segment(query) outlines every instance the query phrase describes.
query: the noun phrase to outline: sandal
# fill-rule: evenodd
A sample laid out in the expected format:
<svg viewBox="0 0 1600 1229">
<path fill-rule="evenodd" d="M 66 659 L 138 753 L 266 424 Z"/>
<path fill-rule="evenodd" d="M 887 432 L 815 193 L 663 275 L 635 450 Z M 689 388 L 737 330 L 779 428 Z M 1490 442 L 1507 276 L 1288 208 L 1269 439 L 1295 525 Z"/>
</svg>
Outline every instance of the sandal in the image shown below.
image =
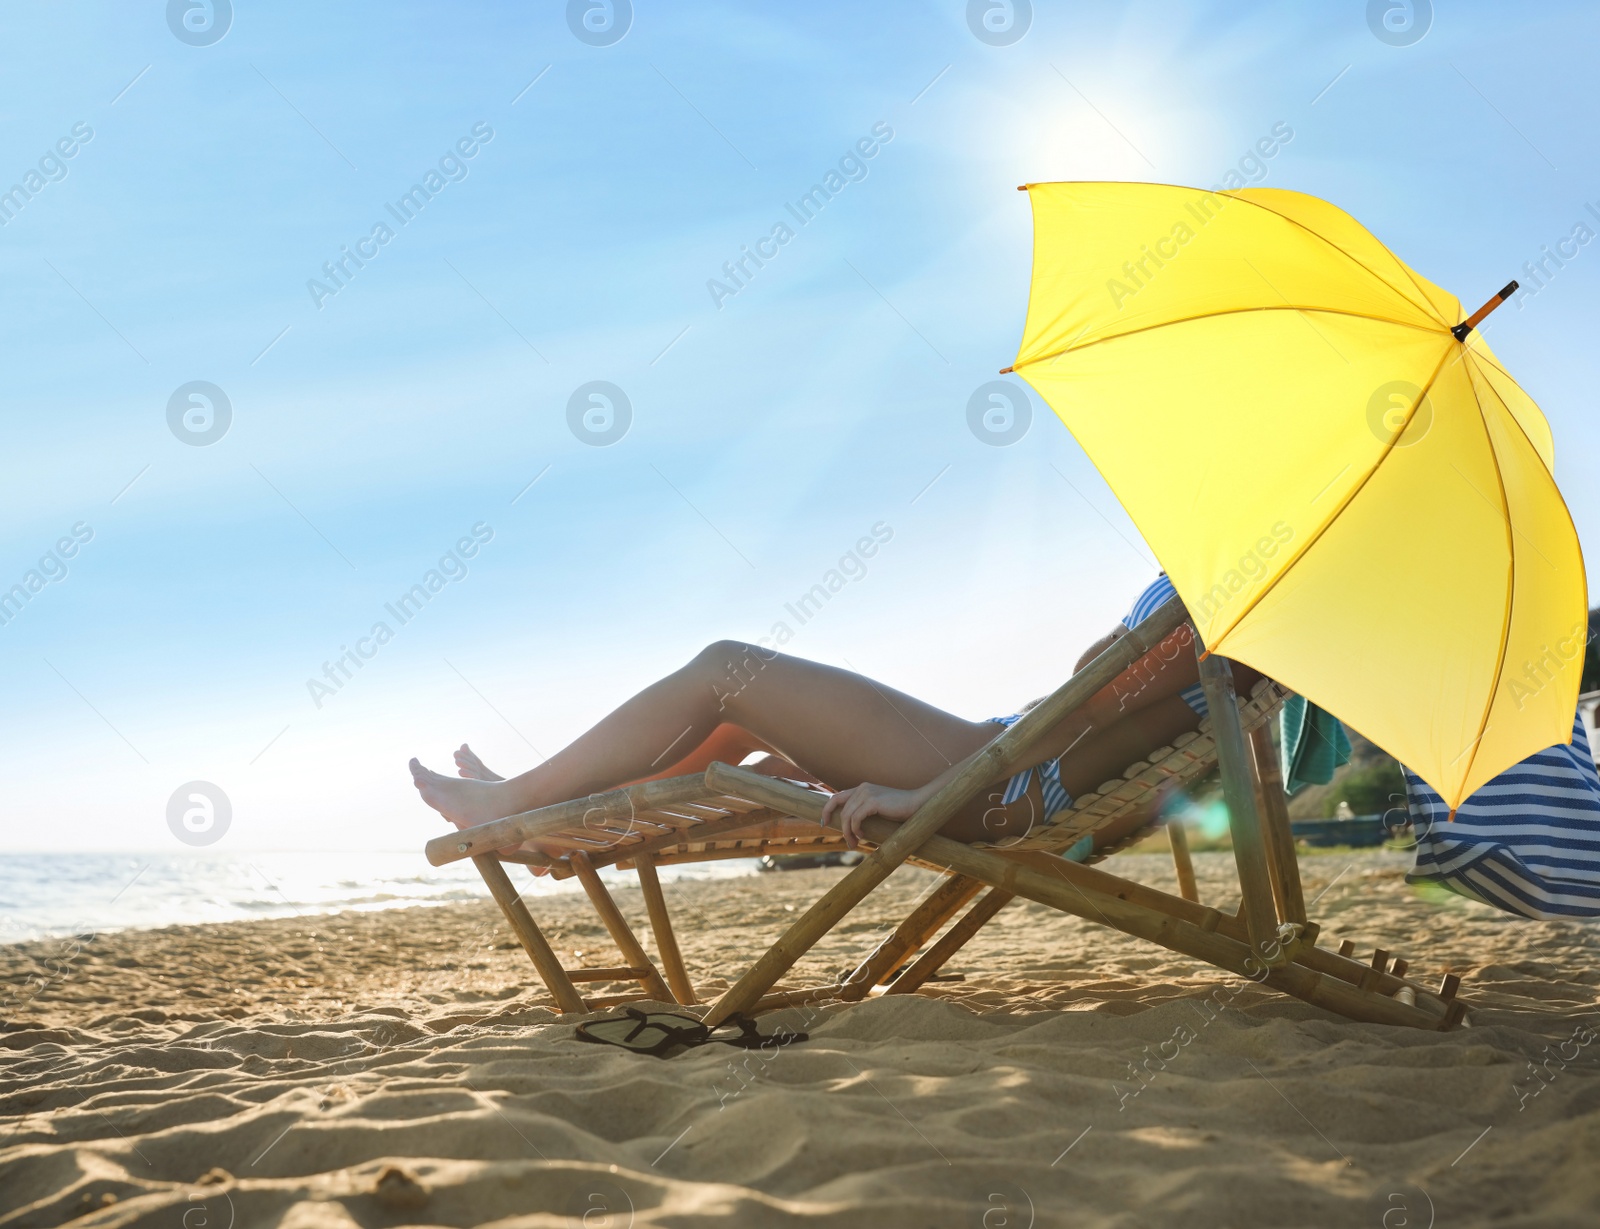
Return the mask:
<svg viewBox="0 0 1600 1229">
<path fill-rule="evenodd" d="M 606 1017 L 578 1025 L 576 1033 L 579 1040 L 622 1047 L 638 1054 L 667 1058 L 691 1048 L 716 1042 L 744 1049 L 756 1049 L 772 1043 L 781 1046 L 808 1039 L 808 1034 L 788 1031 L 765 1035 L 759 1032 L 756 1021 L 738 1015 L 728 1022 L 738 1025 L 739 1035 L 718 1037 L 701 1020 L 675 1013 L 643 1011 L 627 1006 L 622 1016 Z"/>
</svg>

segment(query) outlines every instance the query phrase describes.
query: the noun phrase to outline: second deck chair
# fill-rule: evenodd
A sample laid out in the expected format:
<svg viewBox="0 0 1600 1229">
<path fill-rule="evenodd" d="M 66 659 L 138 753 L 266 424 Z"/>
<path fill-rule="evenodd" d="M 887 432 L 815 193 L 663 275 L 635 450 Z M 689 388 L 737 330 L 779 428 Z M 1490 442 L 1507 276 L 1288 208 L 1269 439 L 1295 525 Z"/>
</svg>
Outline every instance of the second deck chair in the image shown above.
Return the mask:
<svg viewBox="0 0 1600 1229">
<path fill-rule="evenodd" d="M 860 998 L 905 966 L 906 959 L 987 885 L 991 890 L 890 988 L 893 993 L 914 990 L 1006 903 L 1020 895 L 1126 931 L 1358 1019 L 1430 1028 L 1449 1027 L 1462 1017 L 1453 977 L 1436 993 L 1405 979 L 1406 965 L 1379 951 L 1368 965 L 1316 946 L 1317 927 L 1307 922 L 1273 747 L 1263 725 L 1284 697 L 1275 684 L 1266 683 L 1241 707 L 1225 660 L 1202 656 L 1201 675 L 1214 725 L 1158 751 L 1010 848 L 986 849 L 939 838 L 936 830 L 977 792 L 1003 778 L 1036 739 L 1128 668 L 1183 622 L 1187 613 L 1174 598 L 963 764 L 958 776 L 903 825 L 868 821 L 878 847 L 816 904 L 711 1008 L 709 1022 L 801 1001 Z M 472 857 L 562 1011 L 583 1011 L 648 997 L 692 1003 L 696 998 L 678 951 L 655 868 L 662 863 L 843 847 L 840 834 L 817 824 L 827 794 L 718 763 L 703 773 L 640 784 L 497 821 L 430 841 L 426 854 L 435 865 Z M 1192 871 L 1178 829 L 1170 828 L 1182 895 L 1175 897 L 1081 864 L 1115 851 L 1093 847 L 1095 835 L 1142 805 L 1166 782 L 1188 783 L 1215 764 L 1221 766 L 1243 896 L 1238 915 L 1223 914 L 1196 901 Z M 877 949 L 838 984 L 795 990 L 776 987 L 785 972 L 897 866 L 908 859 L 950 874 Z M 627 963 L 613 968 L 565 970 L 556 958 L 494 851 L 534 838 L 553 854 L 509 856 L 580 880 Z M 636 868 L 667 980 L 663 981 L 600 881 L 596 868 L 618 863 Z M 584 1000 L 575 982 L 631 980 L 641 984 L 637 993 Z"/>
</svg>

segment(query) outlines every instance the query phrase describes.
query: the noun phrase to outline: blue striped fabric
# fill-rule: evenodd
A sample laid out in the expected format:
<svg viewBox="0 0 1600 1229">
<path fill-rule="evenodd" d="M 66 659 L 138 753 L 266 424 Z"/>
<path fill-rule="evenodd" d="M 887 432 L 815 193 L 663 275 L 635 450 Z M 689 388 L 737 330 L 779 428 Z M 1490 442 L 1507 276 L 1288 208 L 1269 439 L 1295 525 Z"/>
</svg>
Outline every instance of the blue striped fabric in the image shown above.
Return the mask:
<svg viewBox="0 0 1600 1229">
<path fill-rule="evenodd" d="M 1131 629 L 1147 618 L 1176 593 L 1164 571 L 1140 593 L 1122 620 L 1123 625 Z M 1045 821 L 1070 806 L 1072 799 L 1061 783 L 1059 760 L 1050 760 L 1038 766 Z M 1010 805 L 1024 796 L 1031 781 L 1034 769 L 1026 769 L 1010 777 L 1001 798 L 1002 805 Z M 1195 684 L 1180 691 L 1181 698 L 1204 720 L 1209 712 L 1202 686 Z M 1021 714 L 990 719 L 1006 726 L 1013 724 Z"/>
<path fill-rule="evenodd" d="M 1408 811 L 1418 836 L 1416 867 L 1407 875 L 1410 882 L 1433 883 L 1522 917 L 1542 920 L 1600 916 L 1600 781 L 1581 718 L 1575 720 L 1572 745 L 1556 745 L 1532 756 L 1491 780 L 1462 803 L 1452 823 L 1441 796 L 1407 770 Z"/>
<path fill-rule="evenodd" d="M 1176 595 L 1176 590 L 1164 571 L 1137 596 L 1129 610 L 1121 620 L 1125 627 L 1132 629 L 1151 615 L 1168 600 Z"/>
<path fill-rule="evenodd" d="M 1209 710 L 1203 687 L 1198 684 L 1182 689 L 1179 694 L 1186 702 L 1199 716 L 1203 720 L 1209 716 Z"/>
<path fill-rule="evenodd" d="M 1072 799 L 1060 781 L 1059 758 L 1038 764 L 1045 821 L 1070 806 Z M 1001 800 L 1001 805 L 1009 805 L 1020 799 L 1026 792 L 1032 775 L 1033 769 L 1026 769 L 1009 778 Z M 991 719 L 1007 727 L 1015 723 L 1022 714 Z"/>
<path fill-rule="evenodd" d="M 1123 625 L 1131 630 L 1154 613 L 1168 600 L 1176 595 L 1175 589 L 1164 571 L 1139 594 L 1121 621 Z M 1185 701 L 1203 720 L 1208 717 L 1209 711 L 1202 687 L 1198 683 L 1180 691 L 1180 695 Z"/>
</svg>

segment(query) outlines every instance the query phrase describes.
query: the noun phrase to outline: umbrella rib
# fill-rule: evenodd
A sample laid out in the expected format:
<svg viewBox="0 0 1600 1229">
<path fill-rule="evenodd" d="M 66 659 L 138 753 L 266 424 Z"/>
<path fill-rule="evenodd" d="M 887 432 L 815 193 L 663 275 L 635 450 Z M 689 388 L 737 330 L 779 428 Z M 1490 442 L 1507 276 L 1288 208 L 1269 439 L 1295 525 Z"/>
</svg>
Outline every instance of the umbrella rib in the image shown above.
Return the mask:
<svg viewBox="0 0 1600 1229">
<path fill-rule="evenodd" d="M 1420 304 L 1382 275 L 1359 259 L 1355 255 L 1323 235 L 1295 219 L 1254 199 L 1243 197 L 1233 197 L 1264 211 L 1305 232 L 1343 256 L 1352 263 L 1399 295 L 1414 307 L 1436 318 L 1447 328 L 1451 322 L 1443 320 L 1431 303 Z M 1421 292 L 1407 266 L 1390 252 L 1390 256 L 1407 272 L 1414 288 Z M 1388 248 L 1378 241 L 1387 253 Z"/>
<path fill-rule="evenodd" d="M 1480 380 L 1502 409 L 1504 413 L 1528 447 L 1539 460 L 1541 465 L 1554 483 L 1555 477 L 1552 469 L 1544 464 L 1544 459 L 1538 447 L 1528 434 L 1517 415 L 1506 400 L 1489 380 L 1483 378 L 1479 373 L 1475 372 L 1471 364 L 1464 364 L 1476 396 L 1478 385 Z M 1520 391 L 1525 392 L 1508 373 L 1497 367 L 1510 383 Z M 1480 416 L 1482 415 L 1481 402 L 1483 398 L 1479 397 L 1480 407 Z M 1562 502 L 1565 509 L 1564 496 Z M 1559 497 L 1559 487 L 1557 491 Z M 1570 510 L 1568 512 L 1570 520 Z"/>
<path fill-rule="evenodd" d="M 1276 577 L 1248 602 L 1233 621 L 1206 646 L 1212 651 L 1220 651 L 1226 638 L 1302 559 L 1361 492 L 1384 462 L 1393 452 L 1400 438 L 1404 435 L 1422 402 L 1442 371 L 1450 352 L 1447 348 L 1434 371 L 1415 399 L 1408 415 L 1369 470 L 1326 519 L 1323 524 L 1280 571 Z"/>
<path fill-rule="evenodd" d="M 1431 304 L 1420 304 L 1381 274 L 1368 266 L 1350 252 L 1301 222 L 1252 198 L 1243 196 L 1233 191 L 1215 191 L 1147 181 L 1064 181 L 1069 182 L 1112 184 L 1123 187 L 1133 183 L 1141 186 L 1196 191 L 1209 195 L 1226 197 L 1268 213 L 1286 223 L 1302 230 L 1335 251 L 1398 295 L 1412 306 L 1439 320 L 1444 327 L 1449 327 L 1450 322 L 1444 320 Z M 1422 292 L 1408 266 L 1391 252 L 1388 253 L 1406 273 L 1414 288 Z M 1033 187 L 1046 185 L 1025 185 L 1030 189 L 1029 194 L 1031 201 Z M 1387 253 L 1387 247 L 1373 237 Z"/>
<path fill-rule="evenodd" d="M 1528 446 L 1543 464 L 1543 458 L 1538 448 L 1530 438 L 1517 415 L 1513 412 L 1500 394 L 1491 383 L 1489 388 L 1496 398 L 1505 409 L 1507 414 Z M 1569 526 L 1573 524 L 1570 510 L 1558 485 L 1555 485 L 1553 471 L 1546 469 L 1551 479 L 1555 495 L 1563 510 L 1566 514 Z M 1494 368 L 1502 373 L 1511 384 L 1520 390 L 1520 386 L 1500 364 L 1494 363 Z M 1578 562 L 1580 573 L 1584 581 L 1583 592 L 1587 589 L 1585 571 L 1581 549 L 1578 553 Z M 1471 350 L 1471 357 L 1482 359 L 1483 356 Z M 1471 373 L 1471 368 L 1469 364 L 1467 370 Z M 1497 477 L 1499 476 L 1498 465 L 1497 461 Z M 1573 534 L 1576 534 L 1575 525 Z M 1480 403 L 1480 416 L 1482 411 Z M 1540 551 L 1541 557 L 1544 553 Z M 1546 562 L 1550 562 L 1547 557 Z M 1570 741 L 1570 733 L 1568 737 Z"/>
<path fill-rule="evenodd" d="M 1492 382 L 1484 381 L 1505 410 L 1507 415 L 1515 426 L 1529 447 L 1540 460 L 1553 482 L 1554 476 L 1553 469 L 1549 466 L 1544 465 L 1544 458 L 1539 448 L 1528 434 L 1517 414 L 1511 410 L 1510 406 L 1494 387 Z M 1488 363 L 1505 378 L 1511 384 L 1526 395 L 1526 391 L 1517 382 L 1503 366 L 1491 359 Z M 1464 347 L 1465 356 L 1482 361 L 1485 356 L 1475 351 L 1470 350 Z M 1464 368 L 1472 374 L 1472 365 L 1464 363 Z M 1473 384 L 1476 386 L 1476 376 Z M 1565 503 L 1563 496 L 1563 507 Z"/>
<path fill-rule="evenodd" d="M 1477 359 L 1492 367 L 1509 380 L 1516 384 L 1515 379 L 1499 360 L 1486 350 L 1480 350 L 1474 347 L 1469 340 L 1463 347 L 1464 356 L 1469 356 Z M 1469 337 L 1482 338 L 1482 328 L 1474 331 Z"/>
<path fill-rule="evenodd" d="M 1372 321 L 1431 333 L 1439 330 L 1426 326 L 1379 316 L 1327 307 L 1307 307 L 1286 302 L 1278 305 L 1267 304 L 1253 307 L 1226 309 L 1202 313 L 1159 322 L 1092 340 L 1081 345 L 1074 345 L 1014 363 L 1013 370 L 1054 359 L 1070 352 L 1086 349 L 1093 346 L 1180 324 L 1229 315 L 1271 311 L 1294 311 L 1304 313 L 1331 314 Z"/>
<path fill-rule="evenodd" d="M 1470 745 L 1469 757 L 1461 778 L 1464 783 L 1470 774 L 1487 730 L 1488 721 L 1509 649 L 1509 637 L 1515 600 L 1516 566 L 1515 532 L 1506 495 L 1503 475 L 1481 399 L 1473 397 L 1478 410 L 1490 459 L 1494 468 L 1501 505 L 1502 516 L 1505 522 L 1508 557 L 1508 589 L 1495 673 L 1484 706 L 1477 737 Z M 1456 808 L 1452 807 L 1450 817 L 1453 821 Z"/>
</svg>

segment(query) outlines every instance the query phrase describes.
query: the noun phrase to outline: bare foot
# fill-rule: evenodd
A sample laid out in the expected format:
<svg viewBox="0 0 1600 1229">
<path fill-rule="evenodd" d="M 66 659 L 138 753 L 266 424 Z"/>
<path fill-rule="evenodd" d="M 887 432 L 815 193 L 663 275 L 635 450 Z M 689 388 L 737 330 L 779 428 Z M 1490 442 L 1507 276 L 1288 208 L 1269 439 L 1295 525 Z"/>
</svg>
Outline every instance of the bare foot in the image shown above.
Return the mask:
<svg viewBox="0 0 1600 1229">
<path fill-rule="evenodd" d="M 504 781 L 504 777 L 488 768 L 468 745 L 464 743 L 453 755 L 460 777 L 488 781 Z"/>
<path fill-rule="evenodd" d="M 516 814 L 525 809 L 516 802 L 502 781 L 450 778 L 426 768 L 414 757 L 409 763 L 414 783 L 424 802 L 460 828 L 466 828 Z"/>
</svg>

